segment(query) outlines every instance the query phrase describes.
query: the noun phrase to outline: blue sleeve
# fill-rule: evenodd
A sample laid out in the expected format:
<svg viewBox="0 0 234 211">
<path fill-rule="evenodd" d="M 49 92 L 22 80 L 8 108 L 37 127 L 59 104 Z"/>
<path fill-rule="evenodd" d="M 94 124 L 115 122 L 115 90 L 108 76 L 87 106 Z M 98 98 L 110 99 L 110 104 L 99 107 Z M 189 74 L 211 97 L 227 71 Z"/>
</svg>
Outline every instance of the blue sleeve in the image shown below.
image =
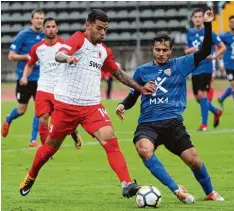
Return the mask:
<svg viewBox="0 0 234 211">
<path fill-rule="evenodd" d="M 225 43 L 225 34 L 223 33 L 219 35 L 219 36 L 221 40 L 221 41 Z"/>
<path fill-rule="evenodd" d="M 22 32 L 19 32 L 16 36 L 13 42 L 10 47 L 10 50 L 15 51 L 13 52 L 19 53 L 19 52 L 24 41 L 24 37 Z"/>
<path fill-rule="evenodd" d="M 212 44 L 217 45 L 218 45 L 222 42 L 219 36 L 217 35 L 213 32 L 212 33 Z"/>
<path fill-rule="evenodd" d="M 190 48 L 190 47 L 194 47 L 193 46 L 189 38 L 190 36 L 189 30 L 187 33 L 186 46 Z"/>
<path fill-rule="evenodd" d="M 191 53 L 191 54 L 181 57 L 177 58 L 176 61 L 176 65 L 179 67 L 180 71 L 185 77 L 191 73 L 195 68 L 194 57 L 194 53 Z"/>
<path fill-rule="evenodd" d="M 137 82 L 138 84 L 143 85 L 144 85 L 144 83 L 141 78 L 141 68 L 138 67 L 135 72 L 133 76 L 133 80 Z M 132 95 L 136 92 L 138 92 L 133 89 L 130 89 L 130 94 L 132 94 Z"/>
</svg>

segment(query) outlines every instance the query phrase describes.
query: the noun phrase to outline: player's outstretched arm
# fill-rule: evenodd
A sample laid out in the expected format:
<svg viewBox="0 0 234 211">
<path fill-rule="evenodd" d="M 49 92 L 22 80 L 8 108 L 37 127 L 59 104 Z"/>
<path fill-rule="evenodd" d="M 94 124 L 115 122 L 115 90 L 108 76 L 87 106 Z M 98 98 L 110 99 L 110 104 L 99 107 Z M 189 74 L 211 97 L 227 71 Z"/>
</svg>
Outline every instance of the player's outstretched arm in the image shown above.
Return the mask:
<svg viewBox="0 0 234 211">
<path fill-rule="evenodd" d="M 122 83 L 129 87 L 134 89 L 135 90 L 136 90 L 144 95 L 152 95 L 150 94 L 154 93 L 155 89 L 156 89 L 155 85 L 153 85 L 149 87 L 142 86 L 140 85 L 126 74 L 123 70 L 119 69 L 117 70 L 112 73 L 114 77 Z"/>
<path fill-rule="evenodd" d="M 194 61 L 195 67 L 197 67 L 201 61 L 205 59 L 205 58 L 211 54 L 212 40 L 212 27 L 211 22 L 212 22 L 214 18 L 213 9 L 210 9 L 206 11 L 204 15 L 204 23 L 205 33 L 204 38 L 201 49 L 198 51 L 194 53 Z"/>
<path fill-rule="evenodd" d="M 68 52 L 63 51 L 59 51 L 59 53 L 58 51 L 55 57 L 55 60 L 60 63 L 64 63 L 75 64 L 80 60 L 76 57 L 72 56 L 70 56 L 66 53 Z"/>
<path fill-rule="evenodd" d="M 30 66 L 31 65 L 26 64 L 26 66 L 25 66 L 22 78 L 20 80 L 20 85 L 22 85 L 22 86 L 27 84 L 28 81 L 27 78 L 30 74 L 31 76 L 31 74 L 33 70 L 34 65 Z"/>
<path fill-rule="evenodd" d="M 8 59 L 11 61 L 16 61 L 27 60 L 28 58 L 28 54 L 26 54 L 22 55 L 18 54 L 12 50 L 10 50 L 8 55 Z"/>
</svg>

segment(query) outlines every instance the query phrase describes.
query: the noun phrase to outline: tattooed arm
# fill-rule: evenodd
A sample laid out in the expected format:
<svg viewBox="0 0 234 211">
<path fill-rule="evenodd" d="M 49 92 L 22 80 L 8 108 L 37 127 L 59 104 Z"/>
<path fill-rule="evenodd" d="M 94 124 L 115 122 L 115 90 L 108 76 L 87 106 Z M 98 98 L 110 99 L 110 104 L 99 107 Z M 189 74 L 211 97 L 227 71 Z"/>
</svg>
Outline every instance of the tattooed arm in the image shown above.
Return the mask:
<svg viewBox="0 0 234 211">
<path fill-rule="evenodd" d="M 130 87 L 145 95 L 151 95 L 155 90 L 156 89 L 145 87 L 144 87 L 140 85 L 128 76 L 123 70 L 119 69 L 117 70 L 112 73 L 114 77 L 122 83 L 129 87 Z"/>
</svg>

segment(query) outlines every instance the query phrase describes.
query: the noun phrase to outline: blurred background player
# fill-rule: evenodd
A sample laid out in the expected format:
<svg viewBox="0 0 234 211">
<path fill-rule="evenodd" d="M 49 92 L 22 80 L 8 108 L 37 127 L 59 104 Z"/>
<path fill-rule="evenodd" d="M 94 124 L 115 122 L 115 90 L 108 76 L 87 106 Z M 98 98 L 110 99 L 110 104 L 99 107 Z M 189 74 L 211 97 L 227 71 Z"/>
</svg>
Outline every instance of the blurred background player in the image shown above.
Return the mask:
<svg viewBox="0 0 234 211">
<path fill-rule="evenodd" d="M 48 135 L 48 121 L 54 109 L 54 89 L 62 72 L 64 65 L 55 61 L 55 56 L 59 49 L 61 48 L 64 41 L 57 35 L 58 31 L 57 22 L 52 18 L 50 17 L 45 19 L 43 24 L 45 35 L 45 39 L 32 47 L 29 54 L 29 58 L 24 70 L 23 76 L 20 81 L 20 85 L 26 86 L 28 82 L 28 77 L 33 73 L 33 69 L 35 65 L 39 60 L 40 64 L 40 75 L 38 80 L 38 84 L 35 102 L 35 107 L 36 115 L 39 119 L 39 133 L 42 145 L 44 143 Z M 81 137 L 73 132 L 72 136 L 75 142 L 78 149 L 81 147 Z"/>
<path fill-rule="evenodd" d="M 3 124 L 1 133 L 3 137 L 7 137 L 10 127 L 10 125 L 14 119 L 16 119 L 24 114 L 27 109 L 28 103 L 31 97 L 35 100 L 36 91 L 37 87 L 37 82 L 39 75 L 39 64 L 36 64 L 33 69 L 33 72 L 28 79 L 28 82 L 26 86 L 21 86 L 19 82 L 23 74 L 24 68 L 27 62 L 28 54 L 32 46 L 37 43 L 44 39 L 44 33 L 42 29 L 44 18 L 44 12 L 39 9 L 34 9 L 31 14 L 31 19 L 32 27 L 24 29 L 19 32 L 10 47 L 10 50 L 8 56 L 9 60 L 14 61 L 18 61 L 16 69 L 17 74 L 16 91 L 16 98 L 18 103 L 18 107 L 15 107 L 8 116 L 7 115 L 5 121 Z M 33 119 L 32 128 L 32 132 L 30 141 L 29 146 L 33 147 L 37 147 L 38 145 L 37 141 L 36 141 L 38 130 L 39 119 L 35 116 Z"/>
<path fill-rule="evenodd" d="M 219 102 L 222 108 L 223 108 L 223 104 L 225 99 L 229 96 L 232 95 L 232 96 L 234 100 L 234 16 L 230 16 L 229 19 L 229 23 L 230 31 L 227 32 L 220 35 L 221 40 L 223 41 L 226 46 L 227 49 L 224 55 L 223 60 L 220 61 L 220 67 L 222 71 L 227 71 L 226 72 L 227 78 L 229 80 L 230 84 L 230 86 L 226 88 L 226 89 L 222 95 L 218 98 L 218 102 Z"/>
<path fill-rule="evenodd" d="M 106 73 L 102 71 L 101 75 L 102 79 L 103 80 L 105 81 L 107 85 L 106 90 L 106 99 L 111 99 L 111 95 L 113 88 L 113 81 L 114 79 L 112 74 L 108 72 L 109 73 Z M 120 63 L 116 62 L 117 66 L 121 69 L 121 67 Z"/>
<path fill-rule="evenodd" d="M 49 135 L 46 140 L 45 144 L 38 148 L 31 168 L 20 185 L 20 193 L 24 196 L 28 194 L 32 187 L 36 179 L 41 168 L 48 160 L 52 156 L 57 152 L 66 136 L 75 130 L 79 123 L 91 135 L 96 138 L 105 150 L 110 166 L 114 171 L 120 180 L 122 187 L 122 194 L 125 198 L 134 196 L 140 187 L 136 183 L 132 182 L 125 159 L 119 147 L 117 138 L 115 137 L 111 121 L 104 107 L 101 102 L 100 87 L 101 71 L 108 72 L 112 72 L 115 78 L 124 84 L 135 89 L 144 94 L 152 94 L 156 89 L 148 89 L 138 84 L 116 65 L 111 49 L 110 49 L 102 43 L 104 39 L 108 26 L 108 17 L 106 13 L 99 9 L 93 9 L 88 15 L 85 32 L 78 31 L 65 41 L 63 46 L 56 55 L 56 61 L 62 63 L 66 63 L 62 74 L 59 79 L 54 91 L 55 105 L 51 118 L 51 122 L 49 131 Z"/>
<path fill-rule="evenodd" d="M 181 201 L 185 203 L 195 203 L 194 197 L 185 190 L 182 186 L 177 184 L 171 177 L 165 169 L 163 165 L 154 153 L 158 147 L 163 144 L 168 150 L 182 159 L 185 164 L 189 167 L 205 193 L 205 200 L 224 201 L 224 198 L 214 191 L 210 177 L 204 164 L 199 158 L 195 148 L 192 143 L 189 135 L 183 123 L 182 113 L 186 107 L 186 78 L 199 64 L 203 60 L 211 53 L 212 39 L 212 27 L 211 23 L 215 17 L 212 11 L 207 10 L 204 15 L 205 27 L 204 38 L 202 46 L 198 51 L 189 55 L 172 59 L 169 59 L 172 53 L 172 40 L 167 32 L 158 32 L 154 38 L 152 48 L 154 60 L 137 68 L 133 77 L 136 82 L 143 85 L 154 82 L 156 86 L 156 90 L 154 94 L 150 96 L 141 96 L 141 110 L 137 128 L 135 132 L 133 141 L 137 151 L 145 166 L 160 182 L 168 187 L 177 197 Z M 122 120 L 125 109 L 130 109 L 135 103 L 141 94 L 135 90 L 131 90 L 129 94 L 117 107 L 117 114 Z"/>
<path fill-rule="evenodd" d="M 213 126 L 216 127 L 219 125 L 219 119 L 222 114 L 222 110 L 217 108 L 208 100 L 207 93 L 209 90 L 212 77 L 213 67 L 212 61 L 220 56 L 226 50 L 225 46 L 218 36 L 212 31 L 212 50 L 211 55 L 208 56 L 207 59 L 203 60 L 196 69 L 196 70 L 192 72 L 192 80 L 193 92 L 196 99 L 199 102 L 201 111 L 202 122 L 198 130 L 203 131 L 207 130 L 208 116 L 210 110 L 214 115 L 214 121 Z M 202 9 L 195 9 L 192 14 L 192 21 L 194 25 L 194 28 L 189 29 L 187 33 L 187 45 L 185 51 L 186 54 L 189 54 L 195 52 L 200 49 L 204 36 L 204 24 L 203 17 L 204 13 Z M 216 55 L 212 55 L 214 50 L 214 45 L 218 46 L 217 47 Z"/>
</svg>

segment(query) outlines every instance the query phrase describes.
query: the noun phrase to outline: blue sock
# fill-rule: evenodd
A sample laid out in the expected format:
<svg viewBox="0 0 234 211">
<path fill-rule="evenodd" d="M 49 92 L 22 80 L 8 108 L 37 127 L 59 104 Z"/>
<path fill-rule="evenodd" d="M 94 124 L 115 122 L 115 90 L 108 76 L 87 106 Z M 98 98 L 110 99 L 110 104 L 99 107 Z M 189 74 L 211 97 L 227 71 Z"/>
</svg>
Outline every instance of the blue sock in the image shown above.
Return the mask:
<svg viewBox="0 0 234 211">
<path fill-rule="evenodd" d="M 162 164 L 153 153 L 152 157 L 147 160 L 143 161 L 145 166 L 149 169 L 152 174 L 162 183 L 165 185 L 174 193 L 175 190 L 178 190 L 178 186 L 170 176 L 167 172 Z"/>
<path fill-rule="evenodd" d="M 206 98 L 201 98 L 200 101 L 201 114 L 202 118 L 202 124 L 203 124 L 207 125 L 208 119 L 209 103 L 207 96 Z"/>
<path fill-rule="evenodd" d="M 9 116 L 7 116 L 6 121 L 7 123 L 11 124 L 12 120 L 13 120 L 19 117 L 20 116 L 22 116 L 18 113 L 18 109 L 16 108 L 14 108 L 11 112 Z"/>
<path fill-rule="evenodd" d="M 38 130 L 39 122 L 39 118 L 38 118 L 35 116 L 34 116 L 32 124 L 32 128 L 31 137 L 30 141 L 32 142 L 32 141 L 37 139 Z"/>
<path fill-rule="evenodd" d="M 197 181 L 199 182 L 203 189 L 206 195 L 210 194 L 213 190 L 213 188 L 210 177 L 204 164 L 202 164 L 202 168 L 199 170 L 192 170 L 193 173 Z"/>
<path fill-rule="evenodd" d="M 218 110 L 211 102 L 208 102 L 209 107 L 209 111 L 210 111 L 214 114 L 216 114 Z"/>
<path fill-rule="evenodd" d="M 222 95 L 219 99 L 222 101 L 224 101 L 228 96 L 232 94 L 232 89 L 233 88 L 230 87 L 226 88 L 226 89 Z"/>
<path fill-rule="evenodd" d="M 234 100 L 234 90 L 232 90 L 232 96 Z"/>
</svg>

